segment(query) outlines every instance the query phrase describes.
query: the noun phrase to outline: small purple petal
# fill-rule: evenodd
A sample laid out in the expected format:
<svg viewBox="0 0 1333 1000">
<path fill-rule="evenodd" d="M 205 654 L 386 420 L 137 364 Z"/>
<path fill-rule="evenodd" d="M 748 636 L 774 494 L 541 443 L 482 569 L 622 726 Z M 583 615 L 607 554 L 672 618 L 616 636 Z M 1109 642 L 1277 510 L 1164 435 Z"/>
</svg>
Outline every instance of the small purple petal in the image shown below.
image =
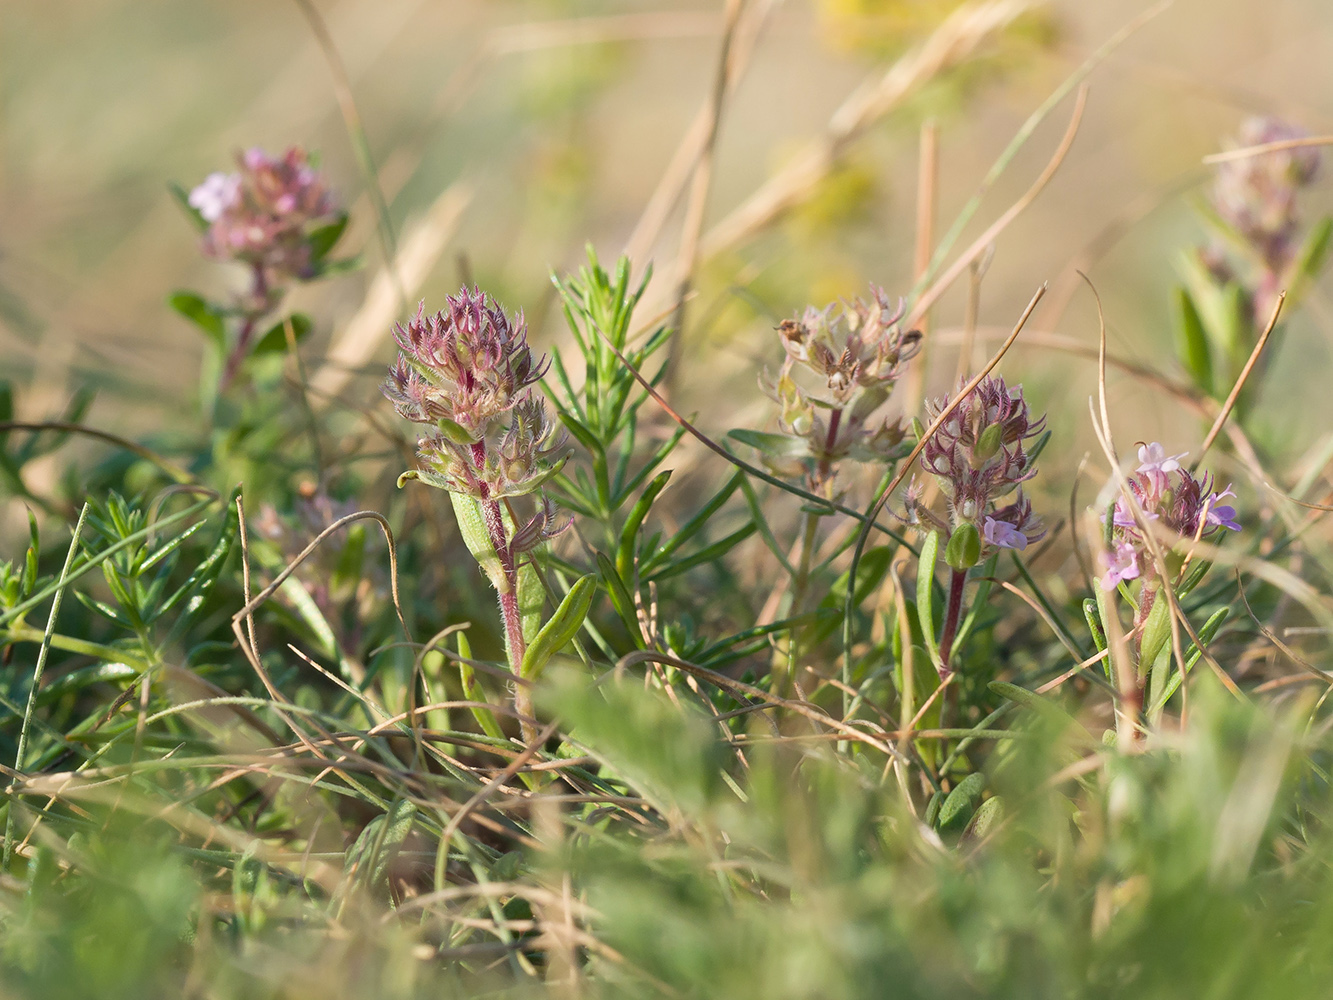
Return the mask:
<svg viewBox="0 0 1333 1000">
<path fill-rule="evenodd" d="M 996 547 L 1020 550 L 1027 548 L 1028 538 L 1024 533 L 1009 523 L 987 516 L 984 521 L 983 530 L 983 536 L 986 542 Z"/>
<path fill-rule="evenodd" d="M 1103 590 L 1108 591 L 1115 590 L 1118 583 L 1138 578 L 1140 574 L 1136 553 L 1133 545 L 1127 542 L 1120 542 L 1114 552 L 1102 554 L 1101 558 L 1107 569 L 1100 581 Z"/>
<path fill-rule="evenodd" d="M 1236 509 L 1228 504 L 1209 507 L 1207 518 L 1207 524 L 1224 527 L 1234 531 L 1241 531 L 1241 525 L 1236 521 L 1237 513 Z"/>
<path fill-rule="evenodd" d="M 1230 485 L 1224 490 L 1213 494 L 1208 498 L 1206 521 L 1207 525 L 1224 527 L 1234 531 L 1241 531 L 1241 526 L 1237 521 L 1237 509 L 1231 505 L 1217 503 L 1222 499 L 1236 496 Z"/>
<path fill-rule="evenodd" d="M 1159 443 L 1153 442 L 1138 447 L 1138 455 L 1140 462 L 1137 471 L 1142 473 L 1151 472 L 1158 472 L 1163 474 L 1178 470 L 1180 466 L 1178 459 L 1185 457 L 1188 452 L 1170 456 L 1166 455 L 1164 447 Z"/>
<path fill-rule="evenodd" d="M 236 204 L 240 193 L 241 179 L 238 174 L 227 174 L 216 172 L 211 174 L 200 184 L 191 191 L 188 197 L 188 204 L 197 210 L 202 218 L 211 223 L 215 221 L 229 208 Z"/>
</svg>

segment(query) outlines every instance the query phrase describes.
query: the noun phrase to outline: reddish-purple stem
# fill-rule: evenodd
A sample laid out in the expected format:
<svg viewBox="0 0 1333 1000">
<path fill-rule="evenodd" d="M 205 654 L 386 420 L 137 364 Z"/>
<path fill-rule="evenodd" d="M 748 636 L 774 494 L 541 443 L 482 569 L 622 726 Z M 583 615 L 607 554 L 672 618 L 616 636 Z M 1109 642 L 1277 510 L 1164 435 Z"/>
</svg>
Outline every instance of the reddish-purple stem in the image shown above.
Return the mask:
<svg viewBox="0 0 1333 1000">
<path fill-rule="evenodd" d="M 268 310 L 269 289 L 267 279 L 262 266 L 257 264 L 252 267 L 252 285 L 250 293 L 251 308 L 248 312 L 238 335 L 237 341 L 228 358 L 219 386 L 218 395 L 222 395 L 233 381 L 250 349 L 260 319 Z"/>
<path fill-rule="evenodd" d="M 944 624 L 940 639 L 939 650 L 942 676 L 947 676 L 951 671 L 950 662 L 954 641 L 961 616 L 963 592 L 967 575 L 967 570 L 952 569 L 951 573 L 949 594 Z M 921 599 L 929 600 L 928 595 Z"/>
<path fill-rule="evenodd" d="M 511 670 L 517 678 L 526 652 L 526 638 L 523 631 L 522 612 L 519 604 L 517 567 L 504 523 L 501 501 L 488 498 L 488 487 L 478 479 L 483 515 L 490 540 L 499 560 L 504 579 L 504 586 L 499 589 L 498 600 L 505 636 L 505 643 Z M 537 738 L 530 692 L 520 679 L 514 686 L 514 705 L 524 740 L 530 743 Z M 484 468 L 486 452 L 485 441 L 478 441 L 472 445 L 472 459 L 478 472 Z"/>
</svg>

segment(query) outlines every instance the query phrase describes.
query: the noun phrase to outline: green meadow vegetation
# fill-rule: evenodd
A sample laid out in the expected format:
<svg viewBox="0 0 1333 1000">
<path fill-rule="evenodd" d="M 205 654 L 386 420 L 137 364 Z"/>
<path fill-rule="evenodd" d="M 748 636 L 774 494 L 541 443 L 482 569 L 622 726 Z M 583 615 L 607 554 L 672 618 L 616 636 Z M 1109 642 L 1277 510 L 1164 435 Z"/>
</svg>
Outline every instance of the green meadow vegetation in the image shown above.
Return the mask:
<svg viewBox="0 0 1333 1000">
<path fill-rule="evenodd" d="M 698 116 L 642 214 L 527 287 L 492 259 L 460 253 L 445 285 L 427 283 L 464 203 L 488 192 L 448 187 L 413 229 L 395 215 L 376 143 L 320 4 L 297 1 L 342 117 L 343 168 L 327 164 L 295 134 L 278 146 L 220 147 L 211 171 L 157 178 L 160 202 L 200 256 L 197 286 L 158 288 L 161 324 L 196 347 L 190 370 L 152 373 L 189 403 L 148 425 L 131 392 L 106 420 L 96 378 L 53 397 L 40 366 L 6 363 L 0 381 L 0 999 L 387 1000 L 434 997 L 675 998 L 1320 998 L 1333 982 L 1333 661 L 1332 436 L 1286 357 L 1326 317 L 1328 138 L 1275 113 L 1236 115 L 1205 163 L 1163 199 L 1181 208 L 1166 295 L 1102 296 L 1095 253 L 1058 277 L 1024 265 L 1013 229 L 1064 175 L 1106 68 L 1133 39 L 1162 29 L 1165 7 L 1137 10 L 1047 81 L 956 199 L 941 167 L 950 129 L 1061 42 L 1060 12 L 1037 2 L 840 0 L 815 5 L 824 44 L 871 68 L 818 136 L 715 218 L 718 156 L 742 75 L 782 4 L 733 0 L 703 13 L 554 5 L 570 18 L 525 22 L 488 53 L 563 52 L 526 91 L 523 113 L 565 129 L 538 213 L 573 218 L 557 190 L 593 129 L 574 112 L 616 73 L 625 41 L 700 34 L 709 41 Z M 858 217 L 872 211 L 875 137 L 913 147 L 913 260 L 846 277 Z M 486 88 L 465 65 L 445 96 L 463 108 Z M 21 299 L 0 280 L 0 319 L 17 330 Z M 1127 350 L 1122 327 L 1141 321 L 1152 337 Z M 999 264 L 1019 290 L 988 299 Z"/>
</svg>

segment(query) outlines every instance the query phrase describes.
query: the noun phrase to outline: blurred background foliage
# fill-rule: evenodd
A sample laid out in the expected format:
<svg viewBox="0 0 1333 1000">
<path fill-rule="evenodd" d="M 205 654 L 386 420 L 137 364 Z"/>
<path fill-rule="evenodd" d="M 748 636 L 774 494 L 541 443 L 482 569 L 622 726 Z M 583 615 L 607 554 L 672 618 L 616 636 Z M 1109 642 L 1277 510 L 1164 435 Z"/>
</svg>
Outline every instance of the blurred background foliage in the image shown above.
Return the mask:
<svg viewBox="0 0 1333 1000">
<path fill-rule="evenodd" d="M 201 259 L 164 188 L 171 179 L 190 185 L 247 145 L 316 148 L 354 217 L 345 245 L 365 253 L 369 267 L 308 290 L 295 306 L 315 316 L 314 356 L 346 330 L 383 260 L 327 63 L 296 3 L 54 1 L 6 6 L 0 79 L 0 334 L 10 375 L 30 384 L 20 415 L 45 416 L 82 385 L 100 390 L 93 416 L 102 425 L 148 430 L 189 405 L 201 344 L 161 303 L 180 286 L 221 294 L 235 277 Z M 421 221 L 449 231 L 428 245 L 409 297 L 433 300 L 471 278 L 527 311 L 540 347 L 561 336 L 546 275 L 577 264 L 589 239 L 609 259 L 624 246 L 689 122 L 709 94 L 723 20 L 717 4 L 343 0 L 320 8 L 346 68 L 401 243 Z M 1067 163 L 1042 197 L 1003 237 L 985 285 L 982 326 L 1005 327 L 1041 280 L 1055 283 L 1036 325 L 1091 342 L 1092 306 L 1070 290 L 1074 265 L 1090 273 L 1106 301 L 1113 350 L 1151 355 L 1168 337 L 1175 248 L 1198 238 L 1189 199 L 1206 176 L 1198 161 L 1248 113 L 1277 113 L 1317 133 L 1326 126 L 1331 11 L 1316 0 L 1262 5 L 1181 0 L 1115 52 L 1095 78 L 1087 116 Z M 1015 130 L 1058 80 L 1144 6 L 1133 2 L 1032 4 L 1032 10 L 849 147 L 835 170 L 771 226 L 705 257 L 685 339 L 697 372 L 684 387 L 686 409 L 706 398 L 762 406 L 748 373 L 773 356 L 768 330 L 798 305 L 860 290 L 868 279 L 904 291 L 912 281 L 918 124 L 928 115 L 940 121 L 939 220 L 949 221 Z M 920 0 L 825 0 L 773 4 L 745 73 L 724 108 L 706 228 L 723 218 L 828 125 L 831 113 L 867 75 L 927 36 L 957 4 Z M 1326 359 L 1329 310 L 1319 293 L 1276 359 L 1282 389 L 1325 405 L 1308 359 Z M 1087 397 L 1089 366 L 1019 343 L 1018 352 L 1055 407 Z M 1134 436 L 1163 436 L 1182 416 L 1172 403 L 1125 382 L 1115 387 L 1136 414 Z M 1063 123 L 1048 121 L 987 200 L 1007 205 L 1038 170 Z M 1298 451 L 1330 413 L 1272 407 L 1268 416 Z M 675 258 L 681 204 L 644 255 L 662 263 Z M 936 310 L 938 326 L 959 324 L 961 291 Z M 378 366 L 349 383 L 359 398 L 370 398 Z M 440 206 L 444 191 L 469 195 L 456 216 Z M 952 380 L 951 363 L 930 370 L 933 391 Z M 1327 207 L 1326 189 L 1315 190 L 1312 215 Z"/>
</svg>

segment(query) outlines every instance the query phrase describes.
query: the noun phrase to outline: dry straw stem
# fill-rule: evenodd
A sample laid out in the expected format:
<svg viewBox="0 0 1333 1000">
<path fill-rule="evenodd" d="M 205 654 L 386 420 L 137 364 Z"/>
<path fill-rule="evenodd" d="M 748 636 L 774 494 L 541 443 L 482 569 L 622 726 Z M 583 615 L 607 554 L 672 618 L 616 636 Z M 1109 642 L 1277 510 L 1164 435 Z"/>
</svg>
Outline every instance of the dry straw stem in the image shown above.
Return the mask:
<svg viewBox="0 0 1333 1000">
<path fill-rule="evenodd" d="M 341 872 L 325 862 L 310 859 L 299 853 L 282 851 L 263 838 L 249 836 L 243 831 L 212 819 L 192 809 L 177 809 L 171 812 L 169 821 L 176 830 L 205 842 L 220 844 L 240 854 L 248 853 L 261 861 L 301 878 L 310 878 L 331 892 L 341 880 Z M 25 781 L 26 788 L 33 793 L 59 797 L 63 801 L 86 801 L 126 809 L 135 814 L 150 818 L 159 815 L 162 803 L 121 785 L 87 781 L 72 771 L 33 776 Z"/>
<path fill-rule="evenodd" d="M 345 66 L 324 20 L 311 0 L 294 0 L 308 21 L 332 75 L 335 94 L 354 153 L 363 175 L 363 181 L 376 213 L 377 229 L 386 266 L 392 275 L 396 254 L 396 242 L 388 209 L 370 147 L 351 89 L 350 80 Z M 400 284 L 398 290 L 402 307 L 406 309 L 406 297 Z"/>
<path fill-rule="evenodd" d="M 90 507 L 89 503 L 85 502 L 76 523 L 63 567 L 60 574 L 34 668 L 31 684 L 18 738 L 14 771 L 17 775 L 24 771 L 28 734 L 36 705 L 36 699 L 41 683 L 57 619 L 75 556 L 80 547 L 81 535 Z M 8 869 L 13 841 L 14 801 L 11 796 L 10 808 L 7 813 L 4 838 L 3 860 L 0 870 Z M 10 785 L 11 794 L 19 779 L 15 778 Z"/>
<path fill-rule="evenodd" d="M 310 388 L 324 406 L 344 388 L 353 375 L 372 360 L 400 312 L 401 295 L 416 296 L 457 230 L 458 224 L 473 195 L 471 184 L 459 180 L 442 191 L 421 219 L 407 227 L 394 267 L 384 266 L 376 275 L 361 306 L 331 345 L 324 363 L 311 377 Z"/>
<path fill-rule="evenodd" d="M 913 264 L 913 285 L 924 282 L 928 271 L 935 241 L 935 227 L 938 199 L 939 151 L 939 126 L 933 118 L 922 123 L 919 137 L 916 208 L 916 235 Z M 924 393 L 929 359 L 931 354 L 930 315 L 927 310 L 920 317 L 916 325 L 923 337 L 915 364 L 909 369 L 904 388 L 904 411 L 913 414 L 919 407 Z"/>
<path fill-rule="evenodd" d="M 503 770 L 489 781 L 470 798 L 449 821 L 440 838 L 441 845 L 447 845 L 458 831 L 464 821 L 508 780 L 519 772 L 528 761 L 539 751 L 558 728 L 558 722 L 552 722 L 539 732 L 533 741 L 526 746 Z"/>
<path fill-rule="evenodd" d="M 711 189 L 716 143 L 720 128 L 722 113 L 730 82 L 730 53 L 740 17 L 746 6 L 745 0 L 728 0 L 721 48 L 710 100 L 707 109 L 707 125 L 704 142 L 695 161 L 675 269 L 678 276 L 673 325 L 678 334 L 670 341 L 674 362 L 678 362 L 686 302 L 698 257 L 700 236 L 702 232 L 709 193 Z M 672 363 L 668 370 L 668 380 L 678 370 L 678 363 Z"/>
<path fill-rule="evenodd" d="M 636 265 L 645 260 L 656 243 L 662 229 L 710 144 L 710 137 L 715 131 L 715 117 L 719 99 L 716 87 L 714 93 L 707 97 L 679 144 L 660 180 L 646 204 L 626 244 L 624 252 Z M 742 78 L 762 28 L 775 5 L 775 0 L 754 0 L 742 6 L 734 23 L 728 23 L 729 42 L 724 46 L 725 88 L 724 98 L 734 90 Z"/>
<path fill-rule="evenodd" d="M 295 722 L 288 710 L 294 707 L 276 688 L 262 663 L 255 636 L 253 612 L 267 600 L 295 570 L 331 534 L 354 521 L 368 518 L 377 521 L 385 535 L 390 561 L 391 594 L 396 613 L 405 636 L 410 643 L 410 634 L 403 616 L 399 597 L 396 548 L 391 528 L 384 516 L 372 511 L 359 511 L 339 519 L 322 531 L 278 575 L 269 586 L 252 598 L 245 514 L 242 499 L 239 495 L 236 499 L 242 555 L 243 592 L 247 603 L 232 616 L 232 629 L 243 652 L 271 698 L 273 708 L 311 754 L 328 759 Z M 332 736 L 312 721 L 312 726 L 320 736 L 332 741 Z M 351 784 L 349 777 L 331 763 L 331 768 Z"/>
<path fill-rule="evenodd" d="M 987 251 L 999 236 L 1038 196 L 1060 167 L 1071 148 L 1084 112 L 1088 91 L 1087 85 L 1080 85 L 1076 95 L 1074 109 L 1064 135 L 1051 159 L 1031 187 L 973 242 L 969 247 L 915 302 L 906 322 L 909 327 L 923 316 L 956 279 Z"/>
<path fill-rule="evenodd" d="M 440 90 L 426 123 L 459 110 L 486 69 L 499 57 L 562 47 L 620 42 L 706 37 L 719 32 L 721 17 L 710 11 L 655 11 L 530 22 L 496 28 L 469 49 L 459 66 Z"/>
<path fill-rule="evenodd" d="M 13 431 L 47 432 L 82 435 L 100 440 L 127 451 L 157 466 L 178 484 L 192 484 L 196 482 L 195 477 L 182 467 L 142 445 L 106 431 L 82 424 L 57 421 L 31 422 L 6 421 L 0 423 L 0 435 Z"/>
<path fill-rule="evenodd" d="M 1333 685 L 1333 674 L 1311 663 L 1285 643 L 1257 617 L 1247 597 L 1240 572 L 1236 571 L 1237 592 L 1249 615 L 1262 635 L 1294 663 L 1315 677 Z"/>
<path fill-rule="evenodd" d="M 1291 149 L 1333 145 L 1333 136 L 1309 136 L 1299 138 L 1283 140 L 1214 153 L 1203 157 L 1202 162 L 1207 165 L 1213 165 Z"/>
<path fill-rule="evenodd" d="M 802 200 L 829 173 L 848 146 L 877 121 L 902 106 L 915 91 L 943 73 L 965 62 L 978 48 L 1028 10 L 1038 5 L 1037 0 L 995 0 L 966 4 L 952 12 L 930 37 L 895 62 L 885 73 L 870 75 L 835 111 L 823 136 L 808 143 L 792 162 L 712 228 L 704 238 L 701 252 L 708 257 L 747 238 Z"/>
</svg>

